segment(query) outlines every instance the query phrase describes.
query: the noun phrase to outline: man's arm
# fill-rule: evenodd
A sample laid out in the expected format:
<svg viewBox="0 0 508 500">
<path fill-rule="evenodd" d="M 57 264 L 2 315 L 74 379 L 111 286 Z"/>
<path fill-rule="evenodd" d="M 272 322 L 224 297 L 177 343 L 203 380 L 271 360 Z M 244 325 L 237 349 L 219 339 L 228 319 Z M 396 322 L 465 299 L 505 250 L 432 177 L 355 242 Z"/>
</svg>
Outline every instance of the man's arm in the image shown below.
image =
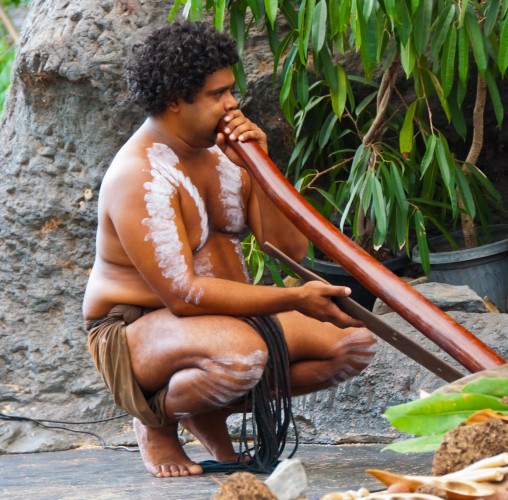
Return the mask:
<svg viewBox="0 0 508 500">
<path fill-rule="evenodd" d="M 250 176 L 251 183 L 248 210 L 248 223 L 260 245 L 268 241 L 297 261 L 301 261 L 308 251 L 308 240 L 282 213 L 264 193 L 257 182 Z M 229 141 L 239 141 L 243 142 L 251 140 L 258 142 L 262 149 L 267 152 L 266 134 L 258 127 L 244 116 L 240 110 L 233 110 L 226 115 L 225 120 L 228 124 L 226 131 Z M 227 142 L 223 134 L 218 134 L 217 143 L 230 160 L 245 169 L 244 164 Z"/>
</svg>

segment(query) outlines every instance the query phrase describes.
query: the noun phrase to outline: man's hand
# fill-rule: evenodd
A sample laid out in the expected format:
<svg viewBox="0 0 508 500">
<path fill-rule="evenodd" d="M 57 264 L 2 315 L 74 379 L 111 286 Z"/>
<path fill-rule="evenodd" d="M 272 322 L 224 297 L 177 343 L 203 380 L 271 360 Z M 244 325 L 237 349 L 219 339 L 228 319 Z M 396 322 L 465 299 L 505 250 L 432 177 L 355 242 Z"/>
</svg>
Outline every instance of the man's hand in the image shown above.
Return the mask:
<svg viewBox="0 0 508 500">
<path fill-rule="evenodd" d="M 351 289 L 347 287 L 324 284 L 319 281 L 310 281 L 298 289 L 302 292 L 298 306 L 298 310 L 302 313 L 324 322 L 329 322 L 341 328 L 350 327 L 360 327 L 365 326 L 363 322 L 353 318 L 341 310 L 332 300 L 333 297 L 338 297 L 349 296 L 351 293 Z"/>
<path fill-rule="evenodd" d="M 240 158 L 228 144 L 226 137 L 232 142 L 237 141 L 243 142 L 251 140 L 258 142 L 262 149 L 267 153 L 268 149 L 267 145 L 266 134 L 256 125 L 244 116 L 241 110 L 237 109 L 228 112 L 224 118 L 227 125 L 225 130 L 226 136 L 221 133 L 217 133 L 216 143 L 232 162 L 245 169 L 245 166 Z"/>
</svg>

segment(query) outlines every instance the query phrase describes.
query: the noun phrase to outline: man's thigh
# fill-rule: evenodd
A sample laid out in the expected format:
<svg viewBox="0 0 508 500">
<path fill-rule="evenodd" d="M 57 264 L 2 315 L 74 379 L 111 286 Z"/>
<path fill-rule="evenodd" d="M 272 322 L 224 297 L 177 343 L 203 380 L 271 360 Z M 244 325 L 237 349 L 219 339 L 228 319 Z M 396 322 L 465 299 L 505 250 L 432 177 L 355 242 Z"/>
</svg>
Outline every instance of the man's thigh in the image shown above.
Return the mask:
<svg viewBox="0 0 508 500">
<path fill-rule="evenodd" d="M 225 362 L 229 359 L 252 356 L 256 352 L 266 353 L 266 344 L 255 330 L 239 318 L 219 316 L 176 317 L 168 309 L 160 309 L 149 313 L 127 326 L 126 333 L 134 376 L 144 391 L 154 391 L 166 384 L 173 374 L 179 371 L 191 368 L 203 368 L 208 360 L 221 360 Z"/>
</svg>

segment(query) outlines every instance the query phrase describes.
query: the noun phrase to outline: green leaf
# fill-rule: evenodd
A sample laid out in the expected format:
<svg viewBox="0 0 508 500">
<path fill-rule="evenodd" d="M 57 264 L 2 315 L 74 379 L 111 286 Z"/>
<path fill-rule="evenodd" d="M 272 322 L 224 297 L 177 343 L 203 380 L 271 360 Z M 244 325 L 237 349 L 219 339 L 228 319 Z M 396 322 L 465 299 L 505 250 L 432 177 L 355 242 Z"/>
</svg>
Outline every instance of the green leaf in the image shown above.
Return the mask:
<svg viewBox="0 0 508 500">
<path fill-rule="evenodd" d="M 415 65 L 416 59 L 416 55 L 415 51 L 413 47 L 413 42 L 410 38 L 405 46 L 401 41 L 400 47 L 401 61 L 403 68 L 407 78 L 411 76 Z"/>
<path fill-rule="evenodd" d="M 326 0 L 320 0 L 316 6 L 314 11 L 312 25 L 312 46 L 315 53 L 319 53 L 323 47 L 326 38 L 327 30 L 327 7 Z"/>
<path fill-rule="evenodd" d="M 468 393 L 475 393 L 488 395 L 500 398 L 508 397 L 508 378 L 503 378 L 481 377 L 466 384 L 461 390 L 461 392 Z"/>
<path fill-rule="evenodd" d="M 425 153 L 422 159 L 421 166 L 421 174 L 420 178 L 423 178 L 426 172 L 434 157 L 435 146 L 438 139 L 435 135 L 431 135 L 427 140 L 426 149 Z"/>
<path fill-rule="evenodd" d="M 217 30 L 223 31 L 224 27 L 225 8 L 226 0 L 214 0 L 214 25 Z"/>
<path fill-rule="evenodd" d="M 487 57 L 485 47 L 484 39 L 479 26 L 476 16 L 468 10 L 465 17 L 465 24 L 466 28 L 473 51 L 474 57 L 481 75 L 485 76 L 487 65 Z"/>
<path fill-rule="evenodd" d="M 381 183 L 378 178 L 374 176 L 373 203 L 376 222 L 376 226 L 383 241 L 386 237 L 387 227 L 387 209 Z"/>
<path fill-rule="evenodd" d="M 420 256 L 421 264 L 424 274 L 428 275 L 430 268 L 430 262 L 428 244 L 425 225 L 424 217 L 422 213 L 419 209 L 416 209 L 414 214 L 415 224 L 415 230 L 417 239 L 417 243 Z"/>
<path fill-rule="evenodd" d="M 431 44 L 431 50 L 432 60 L 436 60 L 446 39 L 449 30 L 455 14 L 455 6 L 452 4 L 444 8 L 443 8 L 440 14 L 432 37 Z"/>
<path fill-rule="evenodd" d="M 404 155 L 411 152 L 413 144 L 414 126 L 413 120 L 417 101 L 413 101 L 407 109 L 403 125 L 400 132 L 399 139 L 399 146 L 401 154 Z"/>
<path fill-rule="evenodd" d="M 455 57 L 457 45 L 457 32 L 455 26 L 451 24 L 443 49 L 441 71 L 441 79 L 444 96 L 447 97 L 450 93 L 453 86 L 455 71 Z"/>
<path fill-rule="evenodd" d="M 504 107 L 495 79 L 490 68 L 488 68 L 486 74 L 487 83 L 491 100 L 492 100 L 493 108 L 498 126 L 501 127 L 504 117 Z"/>
<path fill-rule="evenodd" d="M 472 174 L 478 182 L 482 185 L 483 189 L 489 193 L 496 202 L 500 202 L 502 198 L 499 192 L 496 188 L 483 172 L 474 165 L 469 163 L 464 163 L 469 169 Z"/>
<path fill-rule="evenodd" d="M 499 45 L 498 66 L 502 76 L 504 77 L 504 75 L 508 66 L 508 18 L 507 16 L 501 24 L 501 29 L 500 36 Z"/>
<path fill-rule="evenodd" d="M 298 49 L 300 60 L 303 65 L 306 65 L 309 41 L 312 25 L 312 23 L 315 5 L 315 0 L 302 0 L 298 17 L 298 27 L 299 31 L 298 44 Z"/>
<path fill-rule="evenodd" d="M 420 0 L 413 20 L 413 37 L 415 45 L 415 49 L 418 56 L 423 54 L 429 40 L 433 6 L 434 0 Z"/>
<path fill-rule="evenodd" d="M 496 24 L 500 8 L 500 0 L 489 0 L 486 4 L 485 14 L 484 31 L 485 36 L 488 37 L 491 33 Z"/>
<path fill-rule="evenodd" d="M 432 82 L 437 94 L 440 101 L 442 107 L 447 117 L 448 121 L 452 120 L 448 104 L 443 91 L 441 84 L 436 76 L 430 71 L 427 72 Z"/>
<path fill-rule="evenodd" d="M 449 103 L 452 122 L 457 132 L 461 138 L 465 141 L 467 133 L 467 126 L 462 108 L 457 101 L 459 97 L 459 91 L 455 95 L 451 96 L 448 100 Z"/>
<path fill-rule="evenodd" d="M 269 20 L 271 27 L 274 28 L 275 19 L 277 14 L 278 6 L 278 0 L 264 0 L 264 2 L 266 14 Z"/>
<path fill-rule="evenodd" d="M 378 58 L 378 52 L 381 41 L 378 38 L 377 16 L 373 15 L 366 19 L 364 18 L 361 9 L 359 12 L 359 19 L 361 34 L 361 55 L 364 71 L 367 78 L 370 79 Z"/>
<path fill-rule="evenodd" d="M 474 200 L 472 192 L 467 179 L 463 172 L 458 168 L 455 173 L 456 178 L 457 182 L 457 186 L 465 209 L 469 216 L 474 220 L 476 213 L 476 209 Z"/>
<path fill-rule="evenodd" d="M 336 124 L 338 117 L 335 113 L 330 113 L 325 122 L 321 130 L 319 137 L 319 147 L 322 149 L 328 142 Z"/>
<path fill-rule="evenodd" d="M 427 453 L 436 451 L 439 447 L 444 437 L 445 433 L 440 434 L 436 434 L 403 440 L 394 442 L 380 450 L 384 451 L 388 450 L 400 453 Z"/>
<path fill-rule="evenodd" d="M 332 92 L 332 106 L 335 113 L 340 119 L 344 111 L 347 97 L 347 76 L 343 67 L 339 64 L 336 65 L 337 85 L 337 93 Z"/>
<path fill-rule="evenodd" d="M 232 66 L 233 73 L 235 78 L 235 82 L 242 96 L 245 92 L 246 88 L 246 81 L 247 81 L 242 61 L 241 60 Z"/>
<path fill-rule="evenodd" d="M 331 58 L 328 47 L 324 46 L 326 47 L 320 53 L 320 58 L 323 65 L 323 71 L 325 75 L 326 80 L 330 88 L 331 94 L 337 94 L 338 90 L 338 85 L 337 72 L 334 64 Z"/>
<path fill-rule="evenodd" d="M 465 86 L 467 86 L 468 75 L 469 71 L 469 41 L 466 29 L 461 28 L 458 32 L 458 67 L 459 81 Z"/>
<path fill-rule="evenodd" d="M 463 26 L 466 13 L 468 8 L 469 0 L 459 0 L 460 5 L 459 10 L 459 29 Z"/>
<path fill-rule="evenodd" d="M 445 394 L 433 394 L 423 399 L 395 406 L 388 408 L 384 415 L 394 427 L 407 433 L 418 435 L 443 433 L 457 426 L 478 410 L 489 408 L 495 411 L 508 412 L 508 405 L 501 403 L 499 399 L 495 397 L 481 394 L 465 393 L 447 393 Z"/>
<path fill-rule="evenodd" d="M 235 2 L 230 10 L 230 30 L 231 34 L 237 43 L 237 50 L 239 55 L 242 56 L 245 43 L 245 21 L 246 7 L 243 2 Z"/>
<path fill-rule="evenodd" d="M 279 62 L 282 56 L 286 51 L 288 47 L 292 44 L 295 39 L 297 35 L 297 31 L 291 31 L 282 41 L 279 46 L 276 53 L 274 55 L 274 59 L 273 66 L 274 70 L 273 74 L 274 82 L 276 81 L 277 73 L 279 66 Z M 243 19 L 242 22 L 243 24 Z M 243 28 L 242 31 L 243 33 Z"/>
<path fill-rule="evenodd" d="M 167 21 L 172 23 L 175 19 L 179 9 L 182 4 L 182 0 L 175 0 L 171 9 L 168 16 Z"/>
<path fill-rule="evenodd" d="M 297 75 L 297 82 L 298 100 L 304 108 L 309 99 L 309 88 L 308 77 L 306 68 L 299 68 Z"/>
<path fill-rule="evenodd" d="M 401 0 L 397 0 L 395 4 L 395 8 L 396 14 L 395 22 L 400 39 L 401 45 L 406 46 L 410 38 L 412 27 L 411 17 L 407 7 L 406 2 Z"/>
</svg>

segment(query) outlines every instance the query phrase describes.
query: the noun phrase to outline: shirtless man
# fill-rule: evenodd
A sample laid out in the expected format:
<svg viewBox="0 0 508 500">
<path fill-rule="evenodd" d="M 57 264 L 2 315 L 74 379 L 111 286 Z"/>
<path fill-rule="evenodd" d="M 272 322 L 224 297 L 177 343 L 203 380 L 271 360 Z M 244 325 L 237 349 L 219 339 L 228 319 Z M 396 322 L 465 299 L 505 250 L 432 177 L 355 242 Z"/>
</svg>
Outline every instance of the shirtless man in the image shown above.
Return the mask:
<svg viewBox="0 0 508 500">
<path fill-rule="evenodd" d="M 311 282 L 295 289 L 250 285 L 238 236 L 248 226 L 260 242 L 269 241 L 294 259 L 301 260 L 307 251 L 307 240 L 265 196 L 221 135 L 214 132 L 221 117 L 226 116 L 230 141 L 257 141 L 266 152 L 266 134 L 242 114 L 233 95 L 234 78 L 231 67 L 238 59 L 233 39 L 204 24 L 183 22 L 170 24 L 156 31 L 135 49 L 128 70 L 132 100 L 143 107 L 149 117 L 117 153 L 103 180 L 99 200 L 96 258 L 86 291 L 83 309 L 89 335 L 89 347 L 97 367 L 117 404 L 134 416 L 134 428 L 146 469 L 157 478 L 200 474 L 203 468 L 191 460 L 180 445 L 176 431 L 180 420 L 204 445 L 217 461 L 237 461 L 225 422 L 235 403 L 259 382 L 267 360 L 267 346 L 256 330 L 241 318 L 273 316 L 283 331 L 289 354 L 291 392 L 296 395 L 327 388 L 364 370 L 373 355 L 374 337 L 362 324 L 343 313 L 329 298 L 350 294 L 349 288 Z"/>
</svg>

